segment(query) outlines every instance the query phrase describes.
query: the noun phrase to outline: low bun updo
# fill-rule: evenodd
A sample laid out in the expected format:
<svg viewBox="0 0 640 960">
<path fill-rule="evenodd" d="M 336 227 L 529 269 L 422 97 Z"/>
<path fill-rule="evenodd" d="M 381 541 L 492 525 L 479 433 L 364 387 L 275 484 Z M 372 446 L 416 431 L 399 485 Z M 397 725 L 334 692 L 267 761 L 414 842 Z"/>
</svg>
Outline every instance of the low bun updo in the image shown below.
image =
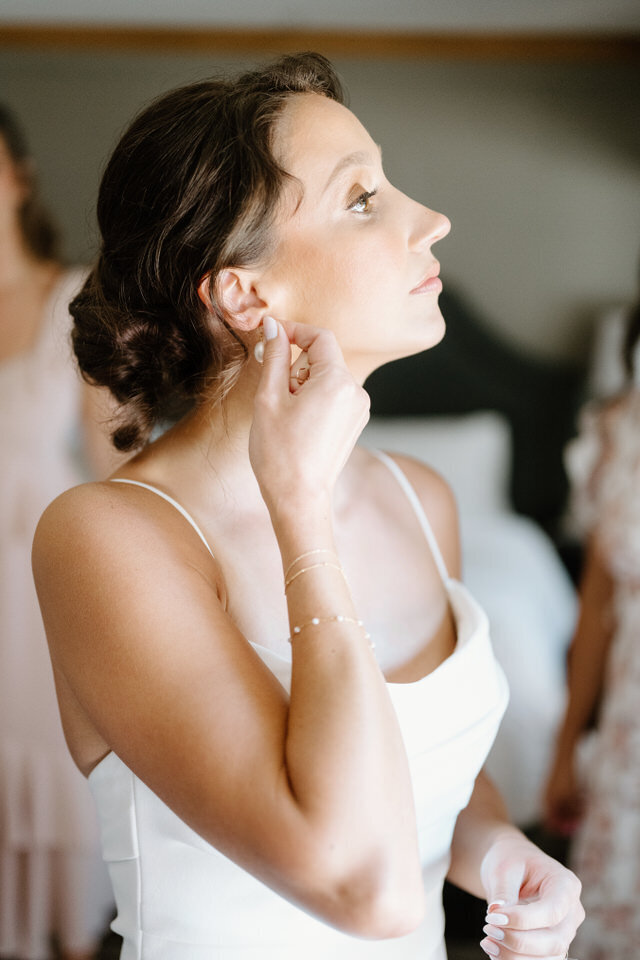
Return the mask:
<svg viewBox="0 0 640 960">
<path fill-rule="evenodd" d="M 187 411 L 205 392 L 221 399 L 232 386 L 247 357 L 247 348 L 229 325 L 216 298 L 215 280 L 224 267 L 257 265 L 268 255 L 272 224 L 282 186 L 288 176 L 274 158 L 271 145 L 274 123 L 289 95 L 313 91 L 344 103 L 341 85 L 330 63 L 319 54 L 307 53 L 284 57 L 264 69 L 247 73 L 234 80 L 210 80 L 179 88 L 157 99 L 136 118 L 120 140 L 106 168 L 100 187 L 97 212 L 102 245 L 98 259 L 83 288 L 69 306 L 74 319 L 73 344 L 82 374 L 89 382 L 107 387 L 122 407 L 119 422 L 113 433 L 113 444 L 120 450 L 134 450 L 146 443 L 155 424 Z M 211 311 L 199 300 L 198 285 L 210 273 Z"/>
</svg>

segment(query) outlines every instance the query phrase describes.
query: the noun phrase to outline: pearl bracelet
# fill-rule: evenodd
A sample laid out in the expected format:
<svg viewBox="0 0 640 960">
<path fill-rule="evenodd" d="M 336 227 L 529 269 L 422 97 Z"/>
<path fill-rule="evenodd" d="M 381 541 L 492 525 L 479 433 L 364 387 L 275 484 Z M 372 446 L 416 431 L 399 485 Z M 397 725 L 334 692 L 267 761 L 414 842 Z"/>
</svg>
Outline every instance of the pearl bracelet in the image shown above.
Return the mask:
<svg viewBox="0 0 640 960">
<path fill-rule="evenodd" d="M 342 615 L 334 615 L 327 617 L 314 617 L 302 624 L 294 626 L 292 630 L 292 634 L 288 639 L 290 643 L 306 628 L 332 622 L 341 623 L 349 623 L 354 624 L 363 629 L 364 629 L 364 624 L 362 620 L 349 617 Z M 365 630 L 364 635 L 364 639 L 368 641 L 371 649 L 375 650 L 375 645 L 371 640 L 370 634 Z"/>
</svg>

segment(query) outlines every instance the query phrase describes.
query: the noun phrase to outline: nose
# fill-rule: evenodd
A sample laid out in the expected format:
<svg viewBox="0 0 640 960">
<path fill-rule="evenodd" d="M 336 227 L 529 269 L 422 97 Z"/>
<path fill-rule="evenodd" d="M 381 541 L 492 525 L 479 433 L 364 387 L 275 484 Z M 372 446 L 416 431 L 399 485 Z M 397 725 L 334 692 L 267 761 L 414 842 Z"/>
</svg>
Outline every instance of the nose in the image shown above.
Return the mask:
<svg viewBox="0 0 640 960">
<path fill-rule="evenodd" d="M 447 236 L 451 229 L 451 222 L 447 216 L 432 210 L 419 203 L 415 202 L 415 220 L 410 243 L 411 248 L 421 248 L 428 247 Z"/>
</svg>

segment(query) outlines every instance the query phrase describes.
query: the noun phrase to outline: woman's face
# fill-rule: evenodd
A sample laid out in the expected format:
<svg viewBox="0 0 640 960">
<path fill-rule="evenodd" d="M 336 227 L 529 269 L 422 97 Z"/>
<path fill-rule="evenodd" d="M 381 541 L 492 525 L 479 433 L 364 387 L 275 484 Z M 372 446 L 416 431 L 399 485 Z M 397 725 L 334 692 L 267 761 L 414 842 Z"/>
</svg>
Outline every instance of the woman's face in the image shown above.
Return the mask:
<svg viewBox="0 0 640 960">
<path fill-rule="evenodd" d="M 299 180 L 302 190 L 295 183 L 286 185 L 282 212 L 277 220 L 275 253 L 261 276 L 264 297 L 275 317 L 333 329 L 353 373 L 361 379 L 384 362 L 424 350 L 440 341 L 445 329 L 437 300 L 442 286 L 437 276 L 439 265 L 432 253 L 432 245 L 450 231 L 449 219 L 415 202 L 391 185 L 384 176 L 379 148 L 353 114 L 343 106 L 318 94 L 291 96 L 276 129 L 275 153 L 285 169 Z"/>
</svg>

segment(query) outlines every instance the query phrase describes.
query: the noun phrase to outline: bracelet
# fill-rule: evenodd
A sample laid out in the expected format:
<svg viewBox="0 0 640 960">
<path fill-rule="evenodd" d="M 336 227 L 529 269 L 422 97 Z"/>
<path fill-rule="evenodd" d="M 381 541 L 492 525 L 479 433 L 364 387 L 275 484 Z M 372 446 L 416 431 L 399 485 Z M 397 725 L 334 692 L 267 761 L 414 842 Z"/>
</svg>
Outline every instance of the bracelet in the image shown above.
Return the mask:
<svg viewBox="0 0 640 960">
<path fill-rule="evenodd" d="M 364 624 L 362 620 L 349 617 L 342 615 L 335 615 L 327 617 L 314 617 L 302 624 L 294 626 L 292 630 L 292 634 L 288 639 L 290 644 L 304 629 L 313 626 L 317 626 L 323 623 L 337 622 L 338 623 L 350 623 L 364 629 Z M 364 631 L 364 639 L 369 641 L 370 649 L 375 650 L 375 645 L 371 640 L 370 634 Z"/>
<path fill-rule="evenodd" d="M 313 569 L 323 567 L 330 567 L 339 571 L 343 577 L 345 576 L 342 568 L 340 565 L 333 562 L 321 562 L 319 563 L 311 564 L 307 567 L 301 569 L 294 574 L 287 580 L 285 580 L 285 586 L 284 584 L 285 593 L 292 582 L 296 580 L 301 575 Z"/>
<path fill-rule="evenodd" d="M 327 548 L 321 548 L 317 549 L 313 549 L 303 553 L 294 559 L 289 565 L 284 575 L 285 582 L 286 581 L 293 567 L 301 560 L 313 555 L 324 553 L 329 553 L 335 556 L 335 552 Z"/>
</svg>

